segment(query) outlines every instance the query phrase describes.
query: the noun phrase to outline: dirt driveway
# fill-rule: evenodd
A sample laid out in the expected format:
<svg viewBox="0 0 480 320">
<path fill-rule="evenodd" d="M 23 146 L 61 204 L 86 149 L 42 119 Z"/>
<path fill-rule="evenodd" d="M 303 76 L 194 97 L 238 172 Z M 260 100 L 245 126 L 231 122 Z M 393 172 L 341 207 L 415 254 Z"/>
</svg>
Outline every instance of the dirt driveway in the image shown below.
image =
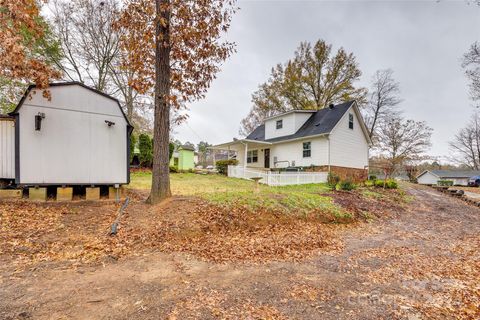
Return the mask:
<svg viewBox="0 0 480 320">
<path fill-rule="evenodd" d="M 395 218 L 370 223 L 361 228 L 349 229 L 343 234 L 344 250 L 339 253 L 324 253 L 302 262 L 272 262 L 264 264 L 218 264 L 203 262 L 184 254 L 145 253 L 141 256 L 108 262 L 101 266 L 85 266 L 74 269 L 63 269 L 62 265 L 19 272 L 4 265 L 0 267 L 0 319 L 216 319 L 220 318 L 239 319 L 429 319 L 480 318 L 480 209 L 423 187 L 415 186 L 408 191 L 414 197 L 409 210 Z"/>
</svg>

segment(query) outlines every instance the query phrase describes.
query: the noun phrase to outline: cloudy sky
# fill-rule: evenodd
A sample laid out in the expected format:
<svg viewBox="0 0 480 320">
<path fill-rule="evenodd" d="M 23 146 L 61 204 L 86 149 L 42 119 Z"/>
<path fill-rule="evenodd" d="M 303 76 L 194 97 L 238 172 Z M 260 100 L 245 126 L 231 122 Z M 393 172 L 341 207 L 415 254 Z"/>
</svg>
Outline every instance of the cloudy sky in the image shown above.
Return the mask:
<svg viewBox="0 0 480 320">
<path fill-rule="evenodd" d="M 433 144 L 429 154 L 442 157 L 449 154 L 448 142 L 458 129 L 466 123 L 474 108 L 468 94 L 468 83 L 461 67 L 461 58 L 473 42 L 480 41 L 480 7 L 464 1 L 451 2 L 439 1 L 239 1 L 240 10 L 234 17 L 227 39 L 237 43 L 237 52 L 222 66 L 222 71 L 212 85 L 205 99 L 190 105 L 189 121 L 176 129 L 175 139 L 197 143 L 202 139 L 214 144 L 230 141 L 238 134 L 240 120 L 245 117 L 251 107 L 251 95 L 268 77 L 272 66 L 290 59 L 301 40 L 313 42 L 322 38 L 336 49 L 342 47 L 356 56 L 363 74 L 359 85 L 368 86 L 372 75 L 378 69 L 390 68 L 394 70 L 394 76 L 401 86 L 403 102 L 401 106 L 406 117 L 425 121 L 434 129 Z"/>
</svg>

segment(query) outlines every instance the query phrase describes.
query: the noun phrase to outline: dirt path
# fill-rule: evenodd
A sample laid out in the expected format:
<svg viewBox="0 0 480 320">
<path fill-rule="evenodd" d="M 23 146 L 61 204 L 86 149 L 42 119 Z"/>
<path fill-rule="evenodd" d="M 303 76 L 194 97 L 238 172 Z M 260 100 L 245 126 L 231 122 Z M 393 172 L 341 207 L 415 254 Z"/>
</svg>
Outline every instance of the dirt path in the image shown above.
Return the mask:
<svg viewBox="0 0 480 320">
<path fill-rule="evenodd" d="M 303 262 L 275 262 L 255 265 L 206 263 L 185 255 L 151 253 L 107 263 L 102 266 L 86 266 L 75 270 L 63 269 L 61 265 L 43 265 L 32 271 L 16 272 L 10 267 L 2 268 L 0 275 L 0 319 L 215 319 L 219 318 L 268 319 L 418 319 L 429 318 L 446 319 L 458 317 L 475 319 L 480 317 L 480 237 L 480 209 L 426 188 L 415 186 L 408 190 L 414 198 L 408 211 L 395 218 L 372 223 L 346 232 L 344 236 L 345 248 L 341 253 L 322 254 Z"/>
</svg>

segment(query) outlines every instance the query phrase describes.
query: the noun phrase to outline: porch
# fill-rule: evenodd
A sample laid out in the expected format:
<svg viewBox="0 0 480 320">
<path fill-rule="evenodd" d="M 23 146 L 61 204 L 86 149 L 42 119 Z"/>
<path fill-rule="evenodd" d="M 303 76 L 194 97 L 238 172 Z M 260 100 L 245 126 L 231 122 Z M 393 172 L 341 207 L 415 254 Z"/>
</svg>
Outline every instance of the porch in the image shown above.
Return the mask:
<svg viewBox="0 0 480 320">
<path fill-rule="evenodd" d="M 267 171 L 264 169 L 248 168 L 241 166 L 228 166 L 228 176 L 231 177 L 245 179 L 250 179 L 256 177 L 260 177 L 259 182 L 270 186 L 280 186 L 295 185 L 306 184 L 325 183 L 327 182 L 328 172 L 279 172 Z"/>
<path fill-rule="evenodd" d="M 221 144 L 210 147 L 210 149 L 225 152 L 229 155 L 233 150 L 236 154 L 236 158 L 239 166 L 243 166 L 244 168 L 263 169 L 267 171 L 275 165 L 273 160 L 270 155 L 272 143 L 268 142 L 245 139 L 239 140 L 240 139 L 235 139 L 228 143 Z"/>
</svg>

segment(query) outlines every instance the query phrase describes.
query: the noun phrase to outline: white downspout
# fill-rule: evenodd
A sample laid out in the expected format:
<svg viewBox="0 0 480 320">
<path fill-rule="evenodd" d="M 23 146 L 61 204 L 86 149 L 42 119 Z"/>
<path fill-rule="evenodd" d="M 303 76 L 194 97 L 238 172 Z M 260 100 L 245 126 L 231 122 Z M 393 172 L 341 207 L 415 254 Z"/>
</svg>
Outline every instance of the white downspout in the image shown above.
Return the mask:
<svg viewBox="0 0 480 320">
<path fill-rule="evenodd" d="M 328 134 L 327 138 L 328 144 L 328 172 L 330 175 L 331 171 L 331 157 L 330 159 L 331 155 L 330 142 L 330 137 Z"/>
</svg>

